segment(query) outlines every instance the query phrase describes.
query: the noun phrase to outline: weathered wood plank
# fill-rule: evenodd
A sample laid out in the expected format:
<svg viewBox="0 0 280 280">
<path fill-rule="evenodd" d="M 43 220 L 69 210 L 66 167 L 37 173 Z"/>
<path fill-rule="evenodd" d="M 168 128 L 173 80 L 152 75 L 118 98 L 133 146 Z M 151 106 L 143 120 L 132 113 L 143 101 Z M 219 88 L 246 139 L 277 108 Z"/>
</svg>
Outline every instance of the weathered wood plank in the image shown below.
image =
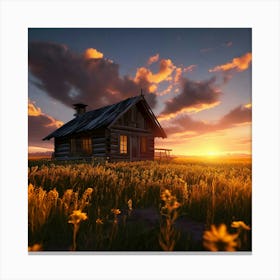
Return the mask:
<svg viewBox="0 0 280 280">
<path fill-rule="evenodd" d="M 106 142 L 106 138 L 104 137 L 100 138 L 93 138 L 92 142 L 95 143 L 105 143 Z"/>
<path fill-rule="evenodd" d="M 93 153 L 93 156 L 96 157 L 104 157 L 105 158 L 106 157 L 106 153 Z"/>
<path fill-rule="evenodd" d="M 65 150 L 70 150 L 70 146 L 58 146 L 54 148 L 58 151 L 59 151 L 62 150 L 60 151 Z"/>
<path fill-rule="evenodd" d="M 106 148 L 106 144 L 105 143 L 101 143 L 99 144 L 94 144 L 93 147 L 94 151 L 96 149 L 101 149 L 101 148 L 105 149 Z"/>
<path fill-rule="evenodd" d="M 59 156 L 58 157 L 64 156 L 68 156 L 69 154 L 70 153 L 59 152 L 55 152 L 55 157 Z"/>
<path fill-rule="evenodd" d="M 101 152 L 104 153 L 102 152 L 106 153 L 106 147 L 103 147 L 99 148 L 95 149 L 94 148 L 93 153 L 99 153 Z"/>
<path fill-rule="evenodd" d="M 111 129 L 112 131 L 119 133 L 124 133 L 124 131 L 129 132 L 135 132 L 133 133 L 137 132 L 142 133 L 149 135 L 147 134 L 151 134 L 151 130 L 147 129 L 137 128 L 125 126 L 118 125 L 114 125 Z"/>
</svg>

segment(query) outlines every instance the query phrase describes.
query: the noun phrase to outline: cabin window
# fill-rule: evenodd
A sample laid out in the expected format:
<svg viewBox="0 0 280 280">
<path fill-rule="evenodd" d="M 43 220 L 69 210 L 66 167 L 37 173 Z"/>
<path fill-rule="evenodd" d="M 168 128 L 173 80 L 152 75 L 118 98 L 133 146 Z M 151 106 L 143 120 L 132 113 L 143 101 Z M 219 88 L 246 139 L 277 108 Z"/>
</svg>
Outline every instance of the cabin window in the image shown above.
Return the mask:
<svg viewBox="0 0 280 280">
<path fill-rule="evenodd" d="M 123 154 L 127 154 L 127 148 L 128 144 L 127 139 L 127 135 L 120 135 L 120 153 Z"/>
<path fill-rule="evenodd" d="M 71 153 L 75 155 L 84 154 L 88 154 L 86 155 L 92 154 L 92 139 L 89 137 L 84 137 L 82 138 L 72 138 L 71 141 Z"/>
<path fill-rule="evenodd" d="M 92 141 L 90 137 L 85 137 L 87 138 L 83 138 L 82 141 L 82 152 L 85 154 L 92 154 Z"/>
<path fill-rule="evenodd" d="M 147 137 L 145 136 L 141 136 L 140 147 L 141 154 L 142 153 L 146 153 L 147 151 Z"/>
</svg>

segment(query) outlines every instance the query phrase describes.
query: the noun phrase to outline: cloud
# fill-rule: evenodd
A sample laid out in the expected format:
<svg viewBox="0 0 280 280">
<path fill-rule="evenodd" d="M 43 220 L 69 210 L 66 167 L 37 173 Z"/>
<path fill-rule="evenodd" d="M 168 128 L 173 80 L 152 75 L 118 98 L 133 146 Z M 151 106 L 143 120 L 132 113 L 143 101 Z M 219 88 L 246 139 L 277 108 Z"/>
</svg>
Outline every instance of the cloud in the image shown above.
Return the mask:
<svg viewBox="0 0 280 280">
<path fill-rule="evenodd" d="M 183 114 L 178 117 L 175 117 L 171 119 L 167 122 L 162 122 L 163 128 L 164 126 L 166 134 L 169 136 L 173 134 L 183 133 L 187 135 L 192 136 L 196 135 L 202 132 L 206 132 L 208 129 L 207 125 L 202 121 L 197 121 L 193 119 L 188 115 L 187 114 Z"/>
<path fill-rule="evenodd" d="M 223 84 L 226 84 L 227 83 L 232 79 L 233 75 L 228 72 L 223 72 L 222 78 L 223 80 Z"/>
<path fill-rule="evenodd" d="M 93 48 L 91 48 L 87 49 L 84 53 L 84 55 L 85 59 L 99 59 L 103 58 L 103 53 L 100 52 Z"/>
<path fill-rule="evenodd" d="M 225 71 L 234 70 L 238 72 L 241 72 L 247 70 L 250 65 L 252 59 L 252 55 L 251 53 L 247 53 L 243 55 L 244 56 L 234 58 L 229 62 L 225 64 L 216 66 L 215 67 L 208 70 L 210 72 Z"/>
<path fill-rule="evenodd" d="M 177 67 L 175 71 L 174 83 L 178 83 L 181 79 L 182 75 L 182 68 L 178 67 Z"/>
<path fill-rule="evenodd" d="M 157 93 L 157 96 L 162 96 L 170 93 L 173 88 L 173 86 L 171 83 L 167 88 L 162 91 Z"/>
<path fill-rule="evenodd" d="M 159 54 L 157 54 L 155 55 L 150 57 L 148 60 L 147 64 L 150 65 L 158 61 L 159 59 Z"/>
<path fill-rule="evenodd" d="M 222 117 L 217 125 L 220 128 L 227 128 L 238 124 L 249 123 L 251 122 L 252 116 L 252 107 L 248 106 L 248 104 L 242 106 L 241 105 L 230 111 L 229 113 Z"/>
<path fill-rule="evenodd" d="M 230 128 L 248 123 L 251 123 L 252 119 L 252 108 L 248 104 L 244 105 L 241 105 L 235 108 L 225 115 L 221 117 L 219 121 L 215 123 L 209 123 L 199 120 L 195 120 L 186 114 L 182 114 L 178 116 L 168 120 L 163 121 L 162 124 L 168 136 L 175 134 L 180 134 L 187 138 L 196 136 L 207 133 L 214 132 Z"/>
<path fill-rule="evenodd" d="M 156 103 L 156 96 L 149 90 L 152 84 L 149 80 L 142 79 L 134 80 L 128 76 L 121 77 L 119 73 L 119 65 L 111 60 L 104 58 L 102 53 L 92 48 L 87 50 L 82 54 L 77 54 L 70 50 L 64 45 L 46 42 L 30 42 L 28 53 L 29 71 L 40 81 L 34 85 L 43 90 L 50 96 L 68 106 L 72 106 L 73 103 L 84 103 L 89 105 L 90 110 L 120 101 L 123 99 L 140 94 L 140 88 L 144 90 L 147 100 L 152 108 Z M 163 63 L 160 70 L 163 72 L 168 70 L 168 64 Z"/>
<path fill-rule="evenodd" d="M 30 100 L 28 102 L 28 142 L 29 146 L 38 146 L 46 148 L 50 148 L 50 143 L 45 141 L 42 141 L 42 138 L 49 134 L 64 124 L 60 121 L 42 112 L 40 108 L 36 106 L 35 102 Z"/>
<path fill-rule="evenodd" d="M 38 116 L 42 115 L 42 112 L 40 108 L 35 106 L 35 103 L 30 100 L 29 99 L 28 106 L 28 116 Z"/>
<path fill-rule="evenodd" d="M 138 83 L 142 81 L 143 82 L 144 81 L 147 83 L 153 83 L 158 84 L 171 78 L 170 76 L 176 67 L 174 65 L 170 59 L 163 59 L 160 61 L 160 65 L 158 73 L 152 73 L 152 71 L 144 67 L 138 68 L 135 77 L 134 81 Z"/>
<path fill-rule="evenodd" d="M 168 100 L 165 104 L 165 108 L 162 112 L 160 116 L 161 119 L 165 118 L 169 118 L 179 113 L 186 112 L 194 111 L 195 112 L 203 110 L 217 105 L 220 103 L 219 99 L 222 93 L 215 85 L 215 77 L 205 81 L 193 81 L 182 77 L 182 91 L 173 98 Z"/>
<path fill-rule="evenodd" d="M 190 65 L 186 67 L 185 67 L 183 71 L 186 73 L 189 72 L 193 72 L 193 70 L 198 66 L 193 64 L 191 65 Z"/>
</svg>

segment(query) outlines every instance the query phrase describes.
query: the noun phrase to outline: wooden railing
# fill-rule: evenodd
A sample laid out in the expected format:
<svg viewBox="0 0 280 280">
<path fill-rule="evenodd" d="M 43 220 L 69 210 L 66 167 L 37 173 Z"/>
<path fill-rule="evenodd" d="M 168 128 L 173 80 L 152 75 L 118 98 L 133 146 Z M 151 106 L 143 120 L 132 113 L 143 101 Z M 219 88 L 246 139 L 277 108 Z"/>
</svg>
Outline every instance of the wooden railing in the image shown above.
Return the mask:
<svg viewBox="0 0 280 280">
<path fill-rule="evenodd" d="M 156 148 L 154 149 L 155 151 L 155 159 L 160 159 L 160 160 L 164 159 L 169 160 L 171 159 L 170 153 L 172 150 L 173 149 L 160 148 Z"/>
</svg>

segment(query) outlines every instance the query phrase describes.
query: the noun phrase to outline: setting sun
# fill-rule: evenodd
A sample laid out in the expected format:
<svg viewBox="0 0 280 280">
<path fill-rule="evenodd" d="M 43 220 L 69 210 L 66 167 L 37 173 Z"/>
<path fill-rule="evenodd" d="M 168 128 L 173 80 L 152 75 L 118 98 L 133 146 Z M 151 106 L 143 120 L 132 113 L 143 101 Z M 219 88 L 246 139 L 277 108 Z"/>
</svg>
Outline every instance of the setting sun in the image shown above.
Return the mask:
<svg viewBox="0 0 280 280">
<path fill-rule="evenodd" d="M 208 151 L 206 154 L 206 155 L 211 157 L 221 155 L 221 154 L 215 151 Z"/>
</svg>

